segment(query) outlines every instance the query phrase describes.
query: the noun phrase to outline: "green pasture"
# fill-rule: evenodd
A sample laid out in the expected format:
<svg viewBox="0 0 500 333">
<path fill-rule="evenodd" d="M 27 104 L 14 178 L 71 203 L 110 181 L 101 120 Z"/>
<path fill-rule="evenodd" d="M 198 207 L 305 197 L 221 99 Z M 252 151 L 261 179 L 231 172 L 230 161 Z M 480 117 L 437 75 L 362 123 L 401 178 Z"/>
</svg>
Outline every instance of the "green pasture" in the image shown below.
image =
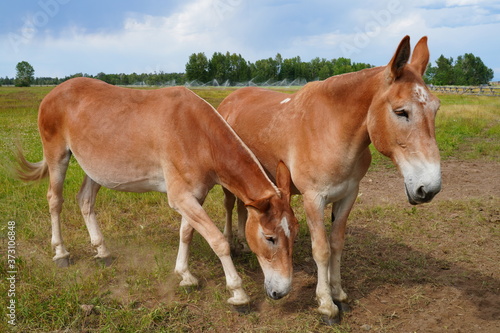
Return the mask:
<svg viewBox="0 0 500 333">
<path fill-rule="evenodd" d="M 25 184 L 13 178 L 12 170 L 15 142 L 20 142 L 29 160 L 38 162 L 42 157 L 37 128 L 37 109 L 41 100 L 52 88 L 48 87 L 14 88 L 0 86 L 0 234 L 1 254 L 0 276 L 8 277 L 7 252 L 9 221 L 15 222 L 17 280 L 15 285 L 16 327 L 7 322 L 8 283 L 0 283 L 0 331 L 25 332 L 242 332 L 355 332 L 358 323 L 348 315 L 340 326 L 333 328 L 322 326 L 315 311 L 314 288 L 314 264 L 311 260 L 310 242 L 299 197 L 294 197 L 293 204 L 301 225 L 301 231 L 295 249 L 294 262 L 310 281 L 302 299 L 285 299 L 274 303 L 264 297 L 260 267 L 252 254 L 235 255 L 234 262 L 244 281 L 244 288 L 259 307 L 246 314 L 238 314 L 226 302 L 229 295 L 225 288 L 225 280 L 220 262 L 205 241 L 196 234 L 189 261 L 194 274 L 201 279 L 199 290 L 186 290 L 178 287 L 179 280 L 173 273 L 177 248 L 180 216 L 168 207 L 167 196 L 157 193 L 133 194 L 101 189 L 96 207 L 102 230 L 116 261 L 108 268 L 94 262 L 87 231 L 75 200 L 83 175 L 75 160 L 71 162 L 66 181 L 64 206 L 62 215 L 64 240 L 75 264 L 65 270 L 56 268 L 51 259 L 53 255 L 50 243 L 50 222 L 46 199 L 47 181 Z M 360 231 L 349 236 L 346 268 L 343 273 L 348 287 L 365 293 L 359 273 L 372 283 L 403 285 L 423 282 L 440 283 L 425 274 L 429 260 L 426 254 L 428 244 L 414 239 L 405 244 L 408 234 L 432 232 L 432 224 L 426 229 L 416 228 L 420 221 L 438 219 L 443 212 L 453 211 L 469 216 L 468 224 L 481 223 L 482 215 L 461 202 L 455 202 L 453 208 L 445 203 L 423 209 L 419 208 L 372 207 L 353 211 L 352 218 L 367 223 L 373 221 L 372 227 L 384 233 L 364 233 L 362 226 L 353 223 L 353 230 Z M 500 161 L 500 98 L 453 95 L 439 95 L 442 103 L 436 122 L 436 135 L 443 159 Z M 415 269 L 404 268 L 397 256 L 388 261 L 377 258 L 365 262 L 367 254 L 379 248 L 387 239 L 396 253 L 418 249 L 409 256 Z M 222 190 L 216 186 L 209 195 L 205 204 L 206 210 L 216 223 L 222 227 L 224 219 Z M 204 88 L 193 90 L 216 107 L 233 88 Z M 383 169 L 392 164 L 376 152 L 373 167 Z M 488 203 L 478 201 L 469 205 L 492 211 Z M 467 230 L 468 226 L 457 225 L 458 230 Z M 459 261 L 463 253 L 457 253 L 455 259 Z M 436 237 L 447 238 L 444 231 Z M 382 318 L 380 323 L 387 323 L 388 318 Z M 484 232 L 498 232 L 498 228 Z"/>
</svg>

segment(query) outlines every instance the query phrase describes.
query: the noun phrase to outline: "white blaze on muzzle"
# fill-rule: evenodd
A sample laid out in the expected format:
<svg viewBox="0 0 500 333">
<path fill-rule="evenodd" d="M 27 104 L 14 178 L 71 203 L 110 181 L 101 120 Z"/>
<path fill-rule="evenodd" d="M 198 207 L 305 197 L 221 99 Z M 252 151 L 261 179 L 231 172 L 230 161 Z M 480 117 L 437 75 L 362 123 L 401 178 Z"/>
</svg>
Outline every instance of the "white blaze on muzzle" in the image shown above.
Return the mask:
<svg viewBox="0 0 500 333">
<path fill-rule="evenodd" d="M 439 163 L 412 161 L 416 163 L 405 162 L 400 164 L 400 169 L 403 175 L 408 199 L 411 204 L 418 204 L 428 202 L 441 190 L 441 169 Z"/>
<path fill-rule="evenodd" d="M 279 299 L 287 295 L 291 291 L 292 282 L 291 278 L 282 276 L 276 271 L 272 271 L 271 274 L 265 274 L 265 283 L 264 281 L 266 291 L 269 297 L 275 300 Z"/>
</svg>

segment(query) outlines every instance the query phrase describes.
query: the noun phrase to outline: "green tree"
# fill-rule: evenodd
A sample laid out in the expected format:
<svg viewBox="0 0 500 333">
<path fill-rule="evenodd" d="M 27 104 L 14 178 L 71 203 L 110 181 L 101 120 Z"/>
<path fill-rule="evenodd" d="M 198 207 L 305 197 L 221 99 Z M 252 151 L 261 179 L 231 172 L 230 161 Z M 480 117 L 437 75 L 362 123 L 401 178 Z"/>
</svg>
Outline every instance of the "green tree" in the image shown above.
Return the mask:
<svg viewBox="0 0 500 333">
<path fill-rule="evenodd" d="M 332 72 L 331 67 L 327 64 L 325 63 L 320 69 L 318 73 L 318 79 L 320 80 L 324 80 L 332 76 Z"/>
<path fill-rule="evenodd" d="M 219 52 L 215 52 L 210 60 L 208 65 L 209 71 L 209 80 L 216 80 L 219 84 L 225 82 L 229 79 L 230 63 L 229 56 L 229 52 L 225 55 Z"/>
<path fill-rule="evenodd" d="M 454 67 L 455 78 L 456 82 L 453 84 L 460 85 L 475 85 L 486 84 L 494 77 L 493 70 L 484 65 L 481 59 L 477 57 L 470 53 L 467 53 L 463 56 L 458 57 Z"/>
<path fill-rule="evenodd" d="M 454 84 L 455 80 L 454 76 L 453 62 L 453 58 L 447 58 L 442 55 L 436 60 L 436 67 L 430 66 L 428 70 L 428 75 L 430 83 L 437 85 L 449 85 Z"/>
<path fill-rule="evenodd" d="M 333 66 L 333 75 L 338 75 L 351 72 L 354 71 L 352 64 L 350 59 L 342 57 L 335 59 L 332 60 Z"/>
<path fill-rule="evenodd" d="M 310 80 L 317 80 L 315 79 L 323 80 L 331 76 L 331 70 L 330 63 L 327 59 L 323 58 L 316 57 L 310 61 Z"/>
<path fill-rule="evenodd" d="M 272 58 L 267 58 L 269 59 L 265 59 L 257 60 L 252 67 L 252 77 L 256 83 L 260 83 L 265 82 L 269 80 L 275 80 L 277 77 L 277 68 Z"/>
<path fill-rule="evenodd" d="M 282 79 L 286 79 L 292 81 L 298 78 L 304 78 L 305 76 L 302 70 L 303 68 L 301 65 L 302 62 L 300 56 L 295 56 L 297 57 L 284 59 L 281 66 L 281 75 Z"/>
<path fill-rule="evenodd" d="M 494 77 L 493 70 L 484 65 L 481 59 L 470 53 L 466 53 L 465 55 L 459 56 L 454 63 L 453 58 L 447 58 L 442 55 L 436 60 L 436 66 L 430 65 L 425 76 L 426 82 L 437 85 L 475 85 L 486 84 Z"/>
<path fill-rule="evenodd" d="M 229 60 L 229 69 L 228 78 L 231 84 L 235 84 L 239 82 L 246 82 L 250 80 L 250 67 L 247 61 L 239 54 L 238 55 L 234 53 L 230 55 L 227 51 L 226 56 Z"/>
<path fill-rule="evenodd" d="M 209 62 L 207 58 L 204 53 L 197 53 L 191 55 L 188 62 L 185 67 L 187 80 L 190 81 L 197 80 L 202 82 L 206 82 L 210 80 L 209 75 Z"/>
<path fill-rule="evenodd" d="M 22 61 L 17 64 L 16 69 L 17 74 L 16 75 L 15 82 L 15 86 L 20 87 L 27 87 L 31 86 L 31 85 L 34 80 L 34 69 L 29 63 L 25 61 Z"/>
</svg>

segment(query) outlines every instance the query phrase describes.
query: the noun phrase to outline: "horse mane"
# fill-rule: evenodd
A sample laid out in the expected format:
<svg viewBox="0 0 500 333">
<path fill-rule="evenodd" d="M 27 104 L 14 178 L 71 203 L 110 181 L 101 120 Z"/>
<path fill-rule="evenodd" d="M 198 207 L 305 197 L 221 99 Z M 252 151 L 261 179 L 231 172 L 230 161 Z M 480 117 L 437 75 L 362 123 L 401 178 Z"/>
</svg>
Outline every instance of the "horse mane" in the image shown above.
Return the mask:
<svg viewBox="0 0 500 333">
<path fill-rule="evenodd" d="M 277 186 L 273 183 L 259 161 L 255 155 L 250 149 L 237 134 L 234 130 L 214 107 L 204 99 L 199 96 L 190 90 L 188 89 L 191 93 L 209 106 L 211 111 L 221 120 L 221 122 L 225 127 L 237 140 L 244 149 L 255 163 L 265 178 L 280 197 L 282 196 L 281 192 Z"/>
</svg>

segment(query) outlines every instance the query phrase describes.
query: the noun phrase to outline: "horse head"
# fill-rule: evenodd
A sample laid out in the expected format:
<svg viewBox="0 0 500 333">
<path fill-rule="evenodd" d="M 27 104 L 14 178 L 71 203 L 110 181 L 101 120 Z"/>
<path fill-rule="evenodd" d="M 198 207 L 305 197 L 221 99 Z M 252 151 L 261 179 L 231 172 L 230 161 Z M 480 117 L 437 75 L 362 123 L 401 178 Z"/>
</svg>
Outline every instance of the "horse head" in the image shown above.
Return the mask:
<svg viewBox="0 0 500 333">
<path fill-rule="evenodd" d="M 435 117 L 440 104 L 439 99 L 430 92 L 422 78 L 426 70 L 429 59 L 429 51 L 427 45 L 427 37 L 423 37 L 416 45 L 411 59 L 410 39 L 407 35 L 401 42 L 390 62 L 381 73 L 379 92 L 374 97 L 369 110 L 367 124 L 370 138 L 376 149 L 389 158 L 395 163 L 404 177 L 407 196 L 410 203 L 414 205 L 431 201 L 441 188 L 440 156 L 435 137 Z"/>
<path fill-rule="evenodd" d="M 280 299 L 289 293 L 291 289 L 293 268 L 292 259 L 292 252 L 293 244 L 298 232 L 299 227 L 298 223 L 290 206 L 290 200 L 291 194 L 290 189 L 291 179 L 289 170 L 281 161 L 277 170 L 277 185 L 281 193 L 281 197 L 277 194 L 270 197 L 252 202 L 246 205 L 248 209 L 248 217 L 245 230 L 247 242 L 250 248 L 256 255 L 265 276 L 265 288 L 268 296 L 274 299 Z"/>
</svg>

